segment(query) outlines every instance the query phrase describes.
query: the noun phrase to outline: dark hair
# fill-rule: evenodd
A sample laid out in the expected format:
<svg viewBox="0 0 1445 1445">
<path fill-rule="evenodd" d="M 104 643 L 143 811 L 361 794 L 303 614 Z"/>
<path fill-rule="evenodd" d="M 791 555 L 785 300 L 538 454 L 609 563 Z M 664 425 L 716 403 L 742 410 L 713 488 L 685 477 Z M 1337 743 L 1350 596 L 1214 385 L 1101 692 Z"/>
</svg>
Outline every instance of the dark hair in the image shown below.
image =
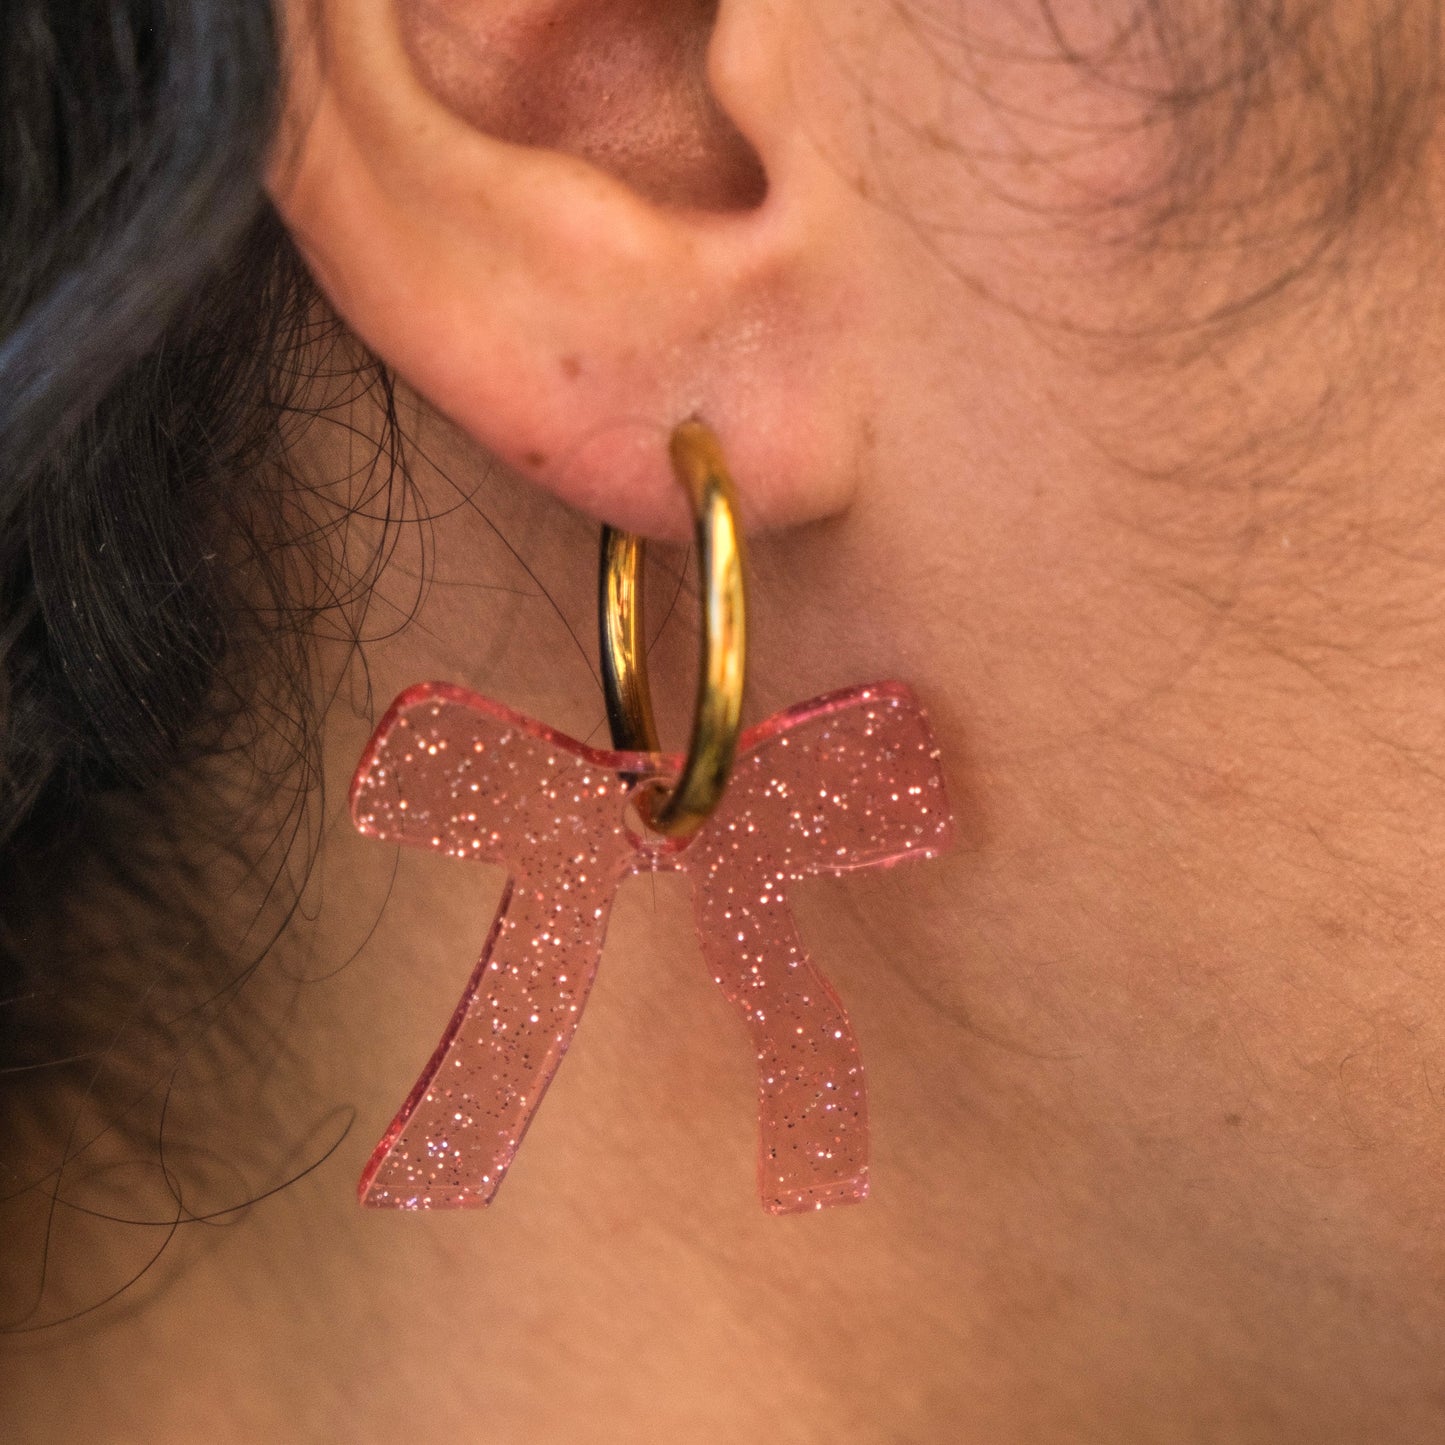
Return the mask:
<svg viewBox="0 0 1445 1445">
<path fill-rule="evenodd" d="M 81 937 L 63 911 L 70 898 L 157 894 L 152 861 L 168 848 L 167 784 L 216 747 L 243 709 L 240 663 L 250 637 L 270 648 L 295 631 L 276 507 L 261 481 L 281 456 L 289 396 L 285 360 L 314 337 L 313 294 L 261 187 L 276 110 L 279 66 L 271 0 L 114 0 L 98 7 L 65 0 L 7 0 L 0 18 L 0 493 L 0 1080 L 32 1100 L 94 1043 L 76 1023 L 82 1012 L 108 1026 L 136 1009 L 134 999 L 98 996 L 92 978 L 128 965 L 134 993 L 145 992 L 145 948 L 132 932 L 105 924 Z M 27 1175 L 0 1150 L 0 1198 L 50 1177 L 43 1166 Z M 157 913 L 185 908 L 179 886 L 155 901 Z"/>
<path fill-rule="evenodd" d="M 258 446 L 258 363 L 282 298 L 271 285 L 278 234 L 264 212 L 259 177 L 275 101 L 276 54 L 268 0 L 131 0 L 102 8 L 10 0 L 0 31 L 0 326 L 0 690 L 0 849 L 13 856 L 49 850 L 72 833 L 90 795 L 111 787 L 145 787 L 166 770 L 200 713 L 223 642 L 225 594 L 212 528 L 219 485 L 236 476 Z"/>
<path fill-rule="evenodd" d="M 229 1175 L 217 1208 L 201 1216 L 167 1161 L 179 1152 L 166 1131 L 178 1061 L 256 1050 L 238 1010 L 247 983 L 296 908 L 312 853 L 318 741 L 314 624 L 349 635 L 387 553 L 407 476 L 389 376 L 325 309 L 263 192 L 263 172 L 277 116 L 281 69 L 272 0 L 8 0 L 0 14 L 0 541 L 0 1207 L 0 1273 L 39 1261 L 19 1312 L 0 1310 L 0 1330 L 38 1328 L 72 1314 L 47 1297 L 55 1209 L 81 1220 L 94 1211 L 61 1186 L 71 1162 L 109 1169 L 118 1156 L 151 1162 L 166 1196 L 158 1216 L 132 1220 L 143 1239 L 185 1220 L 224 1218 L 278 1182 L 272 1158 L 260 1187 Z M 287 455 L 294 432 L 333 408 L 350 430 L 351 404 L 365 391 L 380 403 L 372 460 L 344 479 L 293 476 Z M 142 1272 L 122 1252 L 114 1286 L 88 1279 L 73 1304 L 84 1313 Z M 241 900 L 239 927 L 218 920 L 231 879 Z M 337 537 L 363 514 L 370 546 Z M 43 1205 L 31 1252 L 25 1219 L 34 1199 Z M 234 1024 L 219 1043 L 212 1024 L 223 1012 Z"/>
</svg>

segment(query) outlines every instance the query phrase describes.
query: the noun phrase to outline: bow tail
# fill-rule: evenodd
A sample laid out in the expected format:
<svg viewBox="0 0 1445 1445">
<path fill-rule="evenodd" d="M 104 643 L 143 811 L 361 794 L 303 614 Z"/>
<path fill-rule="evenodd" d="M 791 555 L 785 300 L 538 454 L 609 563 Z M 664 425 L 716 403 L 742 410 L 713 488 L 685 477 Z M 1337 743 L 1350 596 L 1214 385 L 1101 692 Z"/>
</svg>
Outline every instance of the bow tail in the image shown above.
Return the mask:
<svg viewBox="0 0 1445 1445">
<path fill-rule="evenodd" d="M 844 1007 L 805 950 L 780 884 L 760 875 L 745 881 L 700 869 L 695 887 L 696 915 L 703 953 L 715 981 L 744 1018 L 758 1060 L 760 1129 L 759 1186 L 765 1209 L 777 1215 L 863 1200 L 868 1188 L 866 1086 L 857 1042 Z"/>
<path fill-rule="evenodd" d="M 546 892 L 516 878 L 509 880 L 483 952 L 442 1039 L 407 1100 L 378 1145 L 359 1183 L 361 1203 L 373 1206 L 418 1209 L 485 1205 L 494 1196 L 574 1035 L 599 963 L 611 900 L 611 891 L 570 888 Z"/>
</svg>

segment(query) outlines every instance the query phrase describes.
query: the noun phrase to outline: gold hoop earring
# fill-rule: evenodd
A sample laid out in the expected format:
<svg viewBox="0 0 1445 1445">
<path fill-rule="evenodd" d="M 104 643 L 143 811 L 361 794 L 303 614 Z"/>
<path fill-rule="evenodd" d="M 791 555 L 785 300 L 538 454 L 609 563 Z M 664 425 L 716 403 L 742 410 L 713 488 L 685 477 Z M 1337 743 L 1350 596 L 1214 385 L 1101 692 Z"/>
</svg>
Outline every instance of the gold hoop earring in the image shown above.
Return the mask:
<svg viewBox="0 0 1445 1445">
<path fill-rule="evenodd" d="M 747 607 L 743 540 L 736 521 L 735 489 L 715 434 L 695 419 L 679 426 L 671 437 L 670 454 L 674 472 L 692 507 L 701 586 L 701 662 L 693 724 L 684 767 L 670 788 L 660 779 L 640 790 L 635 802 L 651 830 L 672 838 L 688 838 L 709 818 L 722 799 L 736 757 L 746 683 Z M 604 526 L 599 569 L 599 623 L 601 670 L 613 746 L 620 752 L 661 753 L 652 706 L 644 625 L 644 539 Z"/>
</svg>

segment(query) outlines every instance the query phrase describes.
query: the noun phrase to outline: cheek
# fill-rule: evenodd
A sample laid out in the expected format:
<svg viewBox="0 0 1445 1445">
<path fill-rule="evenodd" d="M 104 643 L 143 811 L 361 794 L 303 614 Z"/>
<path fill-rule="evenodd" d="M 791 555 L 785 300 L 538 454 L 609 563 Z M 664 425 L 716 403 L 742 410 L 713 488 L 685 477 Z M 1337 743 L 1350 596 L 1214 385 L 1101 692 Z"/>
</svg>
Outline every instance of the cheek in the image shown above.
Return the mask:
<svg viewBox="0 0 1445 1445">
<path fill-rule="evenodd" d="M 815 36 L 798 50 L 797 79 L 840 170 L 872 199 L 896 211 L 943 249 L 964 257 L 990 244 L 1071 246 L 1115 237 L 1139 200 L 1157 190 L 1169 157 L 1168 139 L 1149 98 L 1164 85 L 1157 49 L 1132 34 L 1125 10 L 1137 15 L 1137 5 L 1108 0 L 864 0 L 838 5 L 813 2 L 808 11 Z"/>
</svg>

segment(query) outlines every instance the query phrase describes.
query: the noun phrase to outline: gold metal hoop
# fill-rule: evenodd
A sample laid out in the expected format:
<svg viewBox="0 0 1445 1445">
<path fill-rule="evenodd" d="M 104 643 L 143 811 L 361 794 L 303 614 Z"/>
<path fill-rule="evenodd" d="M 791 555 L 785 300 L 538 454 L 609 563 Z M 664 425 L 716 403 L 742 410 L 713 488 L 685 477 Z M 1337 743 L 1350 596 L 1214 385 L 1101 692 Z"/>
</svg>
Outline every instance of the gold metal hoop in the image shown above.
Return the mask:
<svg viewBox="0 0 1445 1445">
<path fill-rule="evenodd" d="M 691 739 L 682 772 L 668 794 L 661 783 L 636 795 L 644 821 L 657 833 L 683 839 L 696 831 L 721 801 L 734 761 L 741 722 L 746 660 L 746 603 L 742 538 L 736 523 L 734 490 L 717 438 L 704 423 L 694 420 L 679 425 L 670 438 L 670 455 L 675 475 L 687 493 L 694 514 L 702 601 L 702 659 Z M 632 534 L 603 528 L 599 580 L 599 619 L 601 667 L 613 744 L 618 751 L 661 752 L 651 705 L 644 630 L 643 563 L 646 542 Z"/>
</svg>

